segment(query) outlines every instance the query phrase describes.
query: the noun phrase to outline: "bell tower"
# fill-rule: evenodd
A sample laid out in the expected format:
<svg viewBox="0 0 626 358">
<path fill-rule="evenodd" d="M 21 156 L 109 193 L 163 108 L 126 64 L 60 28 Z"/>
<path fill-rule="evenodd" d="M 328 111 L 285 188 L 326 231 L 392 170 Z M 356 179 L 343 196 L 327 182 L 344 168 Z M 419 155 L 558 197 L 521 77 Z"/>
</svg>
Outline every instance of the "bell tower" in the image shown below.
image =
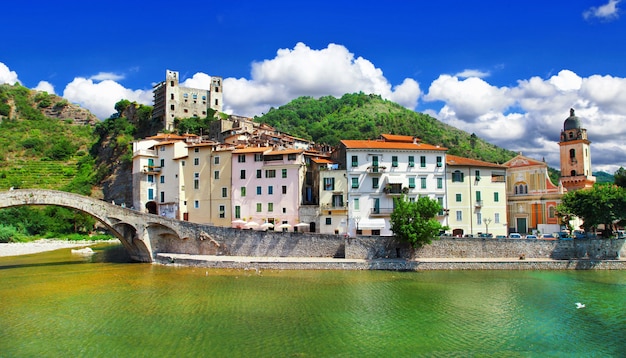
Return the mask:
<svg viewBox="0 0 626 358">
<path fill-rule="evenodd" d="M 580 119 L 575 114 L 574 109 L 570 109 L 570 115 L 564 122 L 564 126 L 561 132 L 560 140 L 559 144 L 560 148 L 561 184 L 569 191 L 592 187 L 597 179 L 592 174 L 590 152 L 590 142 L 587 137 L 586 129 L 582 128 Z"/>
</svg>

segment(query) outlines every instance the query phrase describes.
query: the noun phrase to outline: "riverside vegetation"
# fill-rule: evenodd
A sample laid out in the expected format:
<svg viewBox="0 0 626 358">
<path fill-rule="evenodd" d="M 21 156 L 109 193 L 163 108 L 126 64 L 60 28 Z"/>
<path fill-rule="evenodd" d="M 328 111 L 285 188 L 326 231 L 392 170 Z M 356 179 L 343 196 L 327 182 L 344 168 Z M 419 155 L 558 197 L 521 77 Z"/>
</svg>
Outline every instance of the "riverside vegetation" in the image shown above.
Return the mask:
<svg viewBox="0 0 626 358">
<path fill-rule="evenodd" d="M 116 113 L 101 122 L 87 111 L 58 96 L 31 90 L 18 84 L 12 85 L 0 85 L 0 190 L 7 190 L 11 187 L 53 189 L 77 193 L 116 202 L 132 202 L 131 174 L 132 166 L 132 141 L 163 131 L 162 124 L 152 120 L 152 107 L 123 100 L 114 105 Z M 502 163 L 516 154 L 488 143 L 478 137 L 445 124 L 432 117 L 406 109 L 377 95 L 354 93 L 338 98 L 327 96 L 316 99 L 309 97 L 298 98 L 279 108 L 272 108 L 265 114 L 253 119 L 258 122 L 266 123 L 281 131 L 320 143 L 335 145 L 342 139 L 359 139 L 376 138 L 382 133 L 417 135 L 425 142 L 449 148 L 448 153 L 492 162 Z M 79 236 L 94 232 L 95 221 L 84 214 L 63 208 L 40 208 L 20 207 L 0 210 L 0 241 L 26 240 L 30 238 Z M 175 121 L 179 133 L 208 133 L 208 127 L 214 119 L 212 112 L 205 118 L 180 118 Z M 554 182 L 558 181 L 559 171 L 549 169 Z M 604 172 L 606 180 L 612 181 L 612 176 Z"/>
</svg>

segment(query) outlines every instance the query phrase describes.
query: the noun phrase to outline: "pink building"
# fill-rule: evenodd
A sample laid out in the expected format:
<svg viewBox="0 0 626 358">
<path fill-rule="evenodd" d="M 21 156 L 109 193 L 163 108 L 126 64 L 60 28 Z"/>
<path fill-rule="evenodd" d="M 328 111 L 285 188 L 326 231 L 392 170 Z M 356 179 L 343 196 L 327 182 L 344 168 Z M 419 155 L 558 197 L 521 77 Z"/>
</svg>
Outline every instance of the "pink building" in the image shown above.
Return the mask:
<svg viewBox="0 0 626 358">
<path fill-rule="evenodd" d="M 288 224 L 290 229 L 299 222 L 298 209 L 301 202 L 302 185 L 305 171 L 304 151 L 300 149 L 292 149 L 276 150 L 269 147 L 251 147 L 233 150 L 232 165 L 232 193 L 233 227 L 258 228 L 265 223 L 271 223 L 275 225 Z"/>
</svg>

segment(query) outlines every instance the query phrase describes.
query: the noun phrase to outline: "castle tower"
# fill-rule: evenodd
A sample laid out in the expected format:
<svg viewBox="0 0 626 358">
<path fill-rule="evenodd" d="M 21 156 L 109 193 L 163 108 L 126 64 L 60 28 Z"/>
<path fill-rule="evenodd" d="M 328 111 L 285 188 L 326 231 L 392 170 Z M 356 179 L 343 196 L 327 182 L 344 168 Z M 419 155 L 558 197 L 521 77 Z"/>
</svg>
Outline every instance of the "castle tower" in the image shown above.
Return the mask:
<svg viewBox="0 0 626 358">
<path fill-rule="evenodd" d="M 165 130 L 174 130 L 174 120 L 177 118 L 186 118 L 195 117 L 204 118 L 210 113 L 209 108 L 221 113 L 222 109 L 223 96 L 222 92 L 223 86 L 222 78 L 211 76 L 210 90 L 184 87 L 179 86 L 179 73 L 176 71 L 166 70 L 166 80 L 154 86 L 153 91 L 154 98 L 153 119 L 161 121 Z"/>
<path fill-rule="evenodd" d="M 592 187 L 597 179 L 592 174 L 590 152 L 590 142 L 587 137 L 586 129 L 582 128 L 580 119 L 575 114 L 574 109 L 570 109 L 570 116 L 565 120 L 559 143 L 560 148 L 561 182 L 564 188 L 570 191 Z"/>
</svg>

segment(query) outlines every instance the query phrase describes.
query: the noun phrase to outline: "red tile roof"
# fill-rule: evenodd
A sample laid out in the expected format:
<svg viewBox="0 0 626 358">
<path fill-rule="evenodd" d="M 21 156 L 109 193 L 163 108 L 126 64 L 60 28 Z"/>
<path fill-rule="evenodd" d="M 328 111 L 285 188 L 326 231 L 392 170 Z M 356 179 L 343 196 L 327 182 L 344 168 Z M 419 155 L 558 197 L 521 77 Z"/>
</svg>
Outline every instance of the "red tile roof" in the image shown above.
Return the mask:
<svg viewBox="0 0 626 358">
<path fill-rule="evenodd" d="M 411 136 L 401 135 L 385 134 L 381 134 L 381 136 L 385 141 L 402 142 L 410 142 L 410 143 L 414 142 L 414 140 L 419 142 L 420 140 L 419 138 Z"/>
<path fill-rule="evenodd" d="M 480 160 L 468 158 L 447 154 L 446 157 L 446 164 L 450 166 L 463 166 L 486 167 L 490 167 L 506 169 L 506 166 L 494 163 L 482 161 Z"/>
<path fill-rule="evenodd" d="M 356 149 L 369 149 L 412 150 L 425 150 L 446 151 L 448 148 L 423 143 L 403 142 L 391 142 L 375 140 L 342 140 L 341 143 L 347 147 L 345 148 Z"/>
</svg>

